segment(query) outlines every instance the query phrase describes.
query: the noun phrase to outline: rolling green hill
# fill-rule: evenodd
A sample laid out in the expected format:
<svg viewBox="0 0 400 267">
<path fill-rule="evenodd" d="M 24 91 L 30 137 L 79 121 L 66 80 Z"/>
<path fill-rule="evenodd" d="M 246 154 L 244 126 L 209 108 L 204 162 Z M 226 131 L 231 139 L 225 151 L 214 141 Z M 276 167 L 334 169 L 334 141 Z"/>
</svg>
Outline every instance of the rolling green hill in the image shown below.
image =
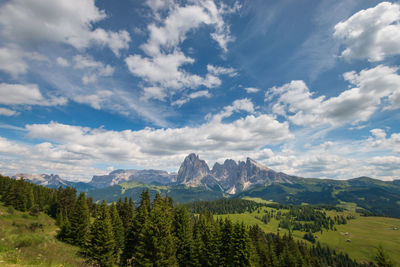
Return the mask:
<svg viewBox="0 0 400 267">
<path fill-rule="evenodd" d="M 400 265 L 400 219 L 381 217 L 366 217 L 354 212 L 346 211 L 326 210 L 326 215 L 331 217 L 340 216 L 346 217 L 350 215 L 355 219 L 349 219 L 346 224 L 335 224 L 335 230 L 329 230 L 323 229 L 322 234 L 320 231 L 312 233 L 321 244 L 327 245 L 338 252 L 348 253 L 350 257 L 359 260 L 373 261 L 376 251 L 377 245 L 382 245 L 396 265 Z M 284 213 L 288 212 L 286 208 L 260 207 L 259 208 L 241 213 L 222 214 L 213 216 L 220 218 L 229 218 L 234 221 L 239 222 L 243 222 L 248 225 L 258 224 L 266 233 L 289 233 L 288 229 L 280 227 L 281 220 L 273 218 L 266 224 L 261 219 L 266 213 L 275 210 Z M 293 236 L 299 240 L 303 240 L 305 232 L 297 230 L 292 231 Z M 246 198 L 249 200 L 255 200 L 260 203 L 265 203 L 263 200 Z"/>
<path fill-rule="evenodd" d="M 38 216 L 31 216 L 27 213 L 17 211 L 10 207 L 4 207 L 0 202 L 0 266 L 86 266 L 83 258 L 77 256 L 78 248 L 59 241 L 55 237 L 58 228 L 55 224 L 55 220 L 42 213 Z"/>
<path fill-rule="evenodd" d="M 386 182 L 365 177 L 358 178 L 342 181 L 323 179 L 301 178 L 292 183 L 276 183 L 262 187 L 256 187 L 233 196 L 235 198 L 251 197 L 286 204 L 300 205 L 305 203 L 310 204 L 327 204 L 335 206 L 341 206 L 345 203 L 356 208 L 362 209 L 376 215 L 400 218 L 400 185 L 396 182 Z"/>
</svg>

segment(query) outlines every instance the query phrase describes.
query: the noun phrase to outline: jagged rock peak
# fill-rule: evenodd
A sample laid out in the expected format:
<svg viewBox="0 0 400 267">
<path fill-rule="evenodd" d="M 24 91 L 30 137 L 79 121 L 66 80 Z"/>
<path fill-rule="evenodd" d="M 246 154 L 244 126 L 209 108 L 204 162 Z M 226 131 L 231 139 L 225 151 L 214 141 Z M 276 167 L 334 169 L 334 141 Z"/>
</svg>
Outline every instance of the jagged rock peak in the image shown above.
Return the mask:
<svg viewBox="0 0 400 267">
<path fill-rule="evenodd" d="M 206 162 L 205 161 L 200 159 L 198 155 L 191 153 L 184 160 L 180 167 L 179 172 L 178 170 L 177 182 L 183 184 L 195 185 L 199 185 L 201 183 L 201 179 L 206 176 L 210 174 L 210 171 L 208 166 Z"/>
<path fill-rule="evenodd" d="M 248 157 L 247 157 L 246 161 L 246 165 L 249 166 L 253 165 L 261 169 L 268 170 L 269 170 L 269 168 L 252 159 Z"/>
</svg>

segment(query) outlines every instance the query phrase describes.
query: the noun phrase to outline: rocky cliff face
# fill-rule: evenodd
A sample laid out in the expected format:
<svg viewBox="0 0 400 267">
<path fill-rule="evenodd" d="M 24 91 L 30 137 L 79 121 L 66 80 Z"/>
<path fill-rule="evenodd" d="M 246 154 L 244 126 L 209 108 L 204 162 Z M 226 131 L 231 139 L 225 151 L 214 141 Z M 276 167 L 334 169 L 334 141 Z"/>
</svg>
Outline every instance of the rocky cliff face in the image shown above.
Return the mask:
<svg viewBox="0 0 400 267">
<path fill-rule="evenodd" d="M 11 178 L 16 179 L 23 179 L 35 184 L 46 186 L 51 186 L 55 187 L 62 186 L 66 186 L 68 185 L 68 181 L 66 181 L 60 178 L 59 175 L 49 174 L 51 175 L 45 174 L 34 174 L 18 173 L 11 177 Z"/>
<path fill-rule="evenodd" d="M 197 186 L 201 184 L 201 180 L 210 174 L 209 168 L 207 164 L 204 160 L 199 159 L 198 155 L 192 153 L 185 158 L 179 169 L 177 179 L 177 183 L 190 185 L 191 186 Z"/>
<path fill-rule="evenodd" d="M 176 181 L 176 173 L 169 173 L 165 171 L 157 170 L 116 170 L 106 175 L 98 176 L 94 176 L 89 184 L 97 188 L 101 188 L 118 184 L 125 182 L 133 181 L 140 182 L 148 184 L 159 184 L 163 185 Z"/>
<path fill-rule="evenodd" d="M 191 186 L 197 186 L 202 184 L 214 188 L 218 185 L 221 190 L 228 193 L 233 194 L 243 191 L 255 185 L 267 185 L 275 182 L 280 183 L 286 182 L 290 183 L 294 177 L 281 173 L 276 172 L 249 158 L 245 162 L 241 161 L 237 163 L 231 159 L 227 159 L 223 164 L 215 163 L 215 164 L 210 172 L 208 165 L 195 154 L 191 154 L 186 157 L 179 170 L 177 179 L 177 183 L 184 184 Z"/>
</svg>

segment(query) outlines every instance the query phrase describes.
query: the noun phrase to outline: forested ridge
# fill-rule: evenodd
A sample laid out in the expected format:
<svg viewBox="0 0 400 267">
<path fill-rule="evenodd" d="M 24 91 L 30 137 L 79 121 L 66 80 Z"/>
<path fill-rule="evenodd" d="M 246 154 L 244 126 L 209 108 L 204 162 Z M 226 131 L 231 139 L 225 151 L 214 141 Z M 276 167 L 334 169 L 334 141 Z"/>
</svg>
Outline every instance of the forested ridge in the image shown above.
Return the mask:
<svg viewBox="0 0 400 267">
<path fill-rule="evenodd" d="M 301 241 L 294 240 L 292 235 L 266 234 L 257 225 L 248 227 L 241 223 L 234 223 L 228 219 L 215 219 L 212 213 L 204 209 L 198 214 L 190 213 L 184 205 L 174 205 L 170 197 L 157 194 L 152 202 L 148 191 L 143 191 L 136 208 L 131 199 L 126 198 L 110 205 L 103 201 L 100 205 L 95 203 L 83 193 L 77 195 L 77 191 L 71 187 L 51 189 L 29 183 L 22 180 L 14 180 L 0 175 L 0 190 L 1 200 L 7 205 L 12 206 L 17 210 L 29 212 L 33 215 L 43 211 L 56 219 L 60 229 L 57 235 L 60 240 L 80 247 L 80 253 L 92 264 L 98 266 L 270 266 L 361 266 L 361 264 L 351 259 L 346 255 L 322 246 L 318 243 L 314 245 Z M 377 263 L 381 266 L 387 260 L 383 255 Z M 293 210 L 299 216 L 299 210 Z M 308 216 L 306 212 L 300 216 Z"/>
</svg>

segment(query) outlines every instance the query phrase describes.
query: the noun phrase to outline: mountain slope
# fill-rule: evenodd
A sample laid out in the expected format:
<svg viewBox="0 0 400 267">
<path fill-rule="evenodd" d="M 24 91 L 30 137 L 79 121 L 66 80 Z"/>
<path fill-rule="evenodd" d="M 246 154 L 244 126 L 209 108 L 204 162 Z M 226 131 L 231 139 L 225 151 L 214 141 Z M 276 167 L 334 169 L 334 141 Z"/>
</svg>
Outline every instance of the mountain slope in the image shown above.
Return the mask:
<svg viewBox="0 0 400 267">
<path fill-rule="evenodd" d="M 200 159 L 198 155 L 191 154 L 186 157 L 179 170 L 177 179 L 177 183 L 192 186 L 204 185 L 213 188 L 219 188 L 223 191 L 230 194 L 234 194 L 258 185 L 266 185 L 274 183 L 290 183 L 296 179 L 297 177 L 276 172 L 268 168 L 249 158 L 247 158 L 246 162 L 240 161 L 237 164 L 234 160 L 228 159 L 222 164 L 217 163 L 216 162 L 211 171 L 205 161 Z"/>
<path fill-rule="evenodd" d="M 78 192 L 87 192 L 94 189 L 95 187 L 87 183 L 81 182 L 75 182 L 69 181 L 62 179 L 59 175 L 51 174 L 50 175 L 46 174 L 36 174 L 38 175 L 32 174 L 20 173 L 10 177 L 13 179 L 23 179 L 32 183 L 39 185 L 45 186 L 50 188 L 67 187 L 67 186 L 76 188 Z"/>
<path fill-rule="evenodd" d="M 125 182 L 135 181 L 150 184 L 162 184 L 160 185 L 168 184 L 176 180 L 176 173 L 169 173 L 165 171 L 159 170 L 139 170 L 131 169 L 129 170 L 117 170 L 113 171 L 107 175 L 98 176 L 94 176 L 89 184 L 94 187 L 101 188 L 118 184 Z"/>
</svg>

